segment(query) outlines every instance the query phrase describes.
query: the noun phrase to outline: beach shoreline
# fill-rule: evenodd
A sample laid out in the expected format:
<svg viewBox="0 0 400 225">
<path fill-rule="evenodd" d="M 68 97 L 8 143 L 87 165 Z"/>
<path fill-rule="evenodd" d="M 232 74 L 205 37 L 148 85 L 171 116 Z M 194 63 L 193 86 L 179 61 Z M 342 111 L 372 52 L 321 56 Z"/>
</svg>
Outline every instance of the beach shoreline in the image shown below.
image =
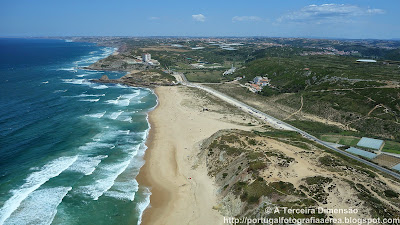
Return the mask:
<svg viewBox="0 0 400 225">
<path fill-rule="evenodd" d="M 141 220 L 141 224 L 145 224 L 149 221 L 153 214 L 151 209 L 151 205 L 156 205 L 159 207 L 163 207 L 163 203 L 164 204 L 168 202 L 168 197 L 165 193 L 163 194 L 166 190 L 162 190 L 162 188 L 152 185 L 153 183 L 152 177 L 148 175 L 150 169 L 148 164 L 148 162 L 151 157 L 151 150 L 153 147 L 153 141 L 155 133 L 156 124 L 152 121 L 152 115 L 158 107 L 160 103 L 158 102 L 154 109 L 148 113 L 148 122 L 150 126 L 149 134 L 148 135 L 145 144 L 147 147 L 143 158 L 145 162 L 143 166 L 140 169 L 139 174 L 135 177 L 140 186 L 148 187 L 151 193 L 150 200 L 150 205 L 143 211 Z M 155 87 L 152 92 L 159 98 Z M 164 202 L 162 199 L 163 197 L 166 198 Z"/>
<path fill-rule="evenodd" d="M 208 176 L 205 160 L 200 159 L 199 155 L 200 151 L 199 147 L 202 142 L 216 132 L 222 129 L 247 129 L 244 126 L 221 120 L 222 113 L 201 112 L 195 105 L 185 106 L 186 101 L 193 100 L 194 94 L 185 87 L 180 86 L 170 87 L 155 87 L 154 92 L 158 97 L 158 105 L 153 111 L 149 112 L 149 122 L 151 126 L 146 144 L 147 148 L 144 158 L 145 162 L 136 178 L 140 186 L 145 186 L 151 191 L 150 204 L 142 216 L 142 224 L 223 224 L 223 217 L 217 210 L 217 187 L 212 178 Z M 194 99 L 197 105 L 199 102 Z"/>
</svg>

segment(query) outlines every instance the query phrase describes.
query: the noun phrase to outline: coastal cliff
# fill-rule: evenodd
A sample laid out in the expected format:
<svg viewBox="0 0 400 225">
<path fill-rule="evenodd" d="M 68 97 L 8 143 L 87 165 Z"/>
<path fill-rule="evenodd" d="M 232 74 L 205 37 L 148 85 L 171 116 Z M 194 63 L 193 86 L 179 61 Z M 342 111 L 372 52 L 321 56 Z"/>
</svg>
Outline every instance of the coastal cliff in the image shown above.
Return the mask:
<svg viewBox="0 0 400 225">
<path fill-rule="evenodd" d="M 100 70 L 121 71 L 142 70 L 156 69 L 158 67 L 147 64 L 140 63 L 136 63 L 135 59 L 133 58 L 129 55 L 122 53 L 118 54 L 115 54 L 111 55 L 92 64 L 85 68 L 87 69 Z"/>
</svg>

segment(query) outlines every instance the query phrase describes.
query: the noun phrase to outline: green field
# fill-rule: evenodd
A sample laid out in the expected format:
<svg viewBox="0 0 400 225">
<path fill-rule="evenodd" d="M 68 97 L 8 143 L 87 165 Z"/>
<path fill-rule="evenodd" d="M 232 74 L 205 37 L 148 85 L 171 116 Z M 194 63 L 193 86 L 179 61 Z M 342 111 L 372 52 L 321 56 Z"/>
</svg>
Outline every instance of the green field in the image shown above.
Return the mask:
<svg viewBox="0 0 400 225">
<path fill-rule="evenodd" d="M 316 135 L 331 133 L 335 133 L 339 134 L 339 133 L 343 132 L 343 130 L 333 125 L 328 125 L 323 123 L 311 121 L 299 120 L 286 120 L 285 122 L 290 124 L 302 130 L 304 130 L 311 134 Z"/>
<path fill-rule="evenodd" d="M 224 70 L 208 70 L 202 69 L 204 70 L 191 70 L 186 72 L 185 74 L 187 79 L 191 82 L 210 83 L 218 83 L 226 79 L 222 76 Z"/>
<path fill-rule="evenodd" d="M 400 154 L 400 143 L 392 141 L 385 141 L 385 144 L 382 150 L 382 151 L 392 153 Z"/>
<path fill-rule="evenodd" d="M 327 142 L 337 143 L 343 145 L 352 146 L 356 146 L 358 142 L 361 139 L 358 137 L 349 136 L 331 135 L 321 135 L 320 139 Z"/>
</svg>

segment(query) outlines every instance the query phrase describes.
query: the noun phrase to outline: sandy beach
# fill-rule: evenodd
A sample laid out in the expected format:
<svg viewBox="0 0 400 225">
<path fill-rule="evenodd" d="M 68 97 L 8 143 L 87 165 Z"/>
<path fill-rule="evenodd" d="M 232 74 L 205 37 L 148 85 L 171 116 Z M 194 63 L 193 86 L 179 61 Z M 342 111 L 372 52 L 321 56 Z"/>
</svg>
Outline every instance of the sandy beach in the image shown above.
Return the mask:
<svg viewBox="0 0 400 225">
<path fill-rule="evenodd" d="M 223 224 L 223 218 L 218 211 L 213 209 L 217 204 L 216 187 L 212 179 L 207 174 L 205 163 L 198 160 L 199 146 L 202 141 L 221 129 L 251 129 L 246 124 L 253 119 L 245 115 L 235 114 L 215 102 L 210 101 L 205 96 L 199 95 L 185 87 L 157 87 L 155 91 L 159 99 L 159 106 L 150 113 L 149 119 L 151 124 L 150 136 L 147 142 L 148 148 L 145 157 L 146 163 L 142 168 L 138 177 L 139 184 L 150 187 L 152 193 L 150 207 L 144 213 L 142 224 L 171 224 L 175 225 L 184 224 Z M 206 107 L 207 111 L 201 110 Z"/>
</svg>

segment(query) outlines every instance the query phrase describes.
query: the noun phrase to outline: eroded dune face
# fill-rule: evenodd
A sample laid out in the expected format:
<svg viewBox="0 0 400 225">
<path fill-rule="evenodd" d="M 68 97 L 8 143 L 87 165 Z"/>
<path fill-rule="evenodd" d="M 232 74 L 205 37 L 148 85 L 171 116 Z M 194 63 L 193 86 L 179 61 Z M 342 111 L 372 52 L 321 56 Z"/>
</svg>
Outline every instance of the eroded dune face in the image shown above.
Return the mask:
<svg viewBox="0 0 400 225">
<path fill-rule="evenodd" d="M 396 191 L 399 183 L 384 177 L 377 173 L 332 154 L 316 146 L 311 142 L 289 132 L 269 130 L 260 133 L 237 131 L 222 132 L 209 141 L 209 145 L 204 147 L 203 153 L 206 158 L 209 175 L 214 178 L 219 187 L 219 209 L 224 216 L 274 217 L 278 215 L 290 217 L 297 214 L 286 211 L 285 207 L 296 209 L 315 209 L 307 212 L 299 213 L 297 217 L 313 217 L 325 218 L 329 217 L 345 219 L 345 217 L 360 218 L 370 218 L 379 217 L 392 218 L 398 216 L 400 206 L 397 197 L 387 195 L 388 191 Z M 330 209 L 339 209 L 354 210 L 349 213 L 339 213 Z M 279 212 L 266 212 L 265 208 L 274 209 L 281 208 Z"/>
</svg>

